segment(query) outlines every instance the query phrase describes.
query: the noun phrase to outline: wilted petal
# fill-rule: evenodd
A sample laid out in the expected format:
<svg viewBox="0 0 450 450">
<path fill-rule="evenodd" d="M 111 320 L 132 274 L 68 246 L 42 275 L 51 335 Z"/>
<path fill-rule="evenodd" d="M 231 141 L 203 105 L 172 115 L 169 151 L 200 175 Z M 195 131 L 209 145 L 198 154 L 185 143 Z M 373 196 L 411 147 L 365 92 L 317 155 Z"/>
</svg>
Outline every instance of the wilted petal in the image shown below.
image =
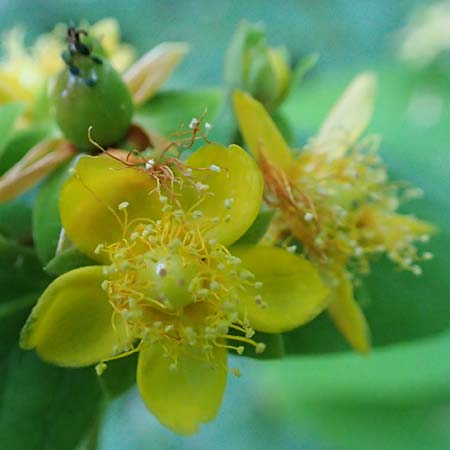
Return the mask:
<svg viewBox="0 0 450 450">
<path fill-rule="evenodd" d="M 139 59 L 125 74 L 124 79 L 131 92 L 135 105 L 143 104 L 155 94 L 184 56 L 188 52 L 189 48 L 188 44 L 181 42 L 163 42 L 152 49 Z"/>
</svg>

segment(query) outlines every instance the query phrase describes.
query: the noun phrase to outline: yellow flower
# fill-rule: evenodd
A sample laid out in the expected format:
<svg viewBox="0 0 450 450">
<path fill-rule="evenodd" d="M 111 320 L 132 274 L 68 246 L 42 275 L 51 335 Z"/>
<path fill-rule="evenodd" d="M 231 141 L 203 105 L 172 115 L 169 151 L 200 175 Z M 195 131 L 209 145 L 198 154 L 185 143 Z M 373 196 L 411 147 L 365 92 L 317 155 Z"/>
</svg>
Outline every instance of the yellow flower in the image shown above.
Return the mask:
<svg viewBox="0 0 450 450">
<path fill-rule="evenodd" d="M 26 48 L 24 42 L 25 31 L 17 26 L 5 34 L 3 41 L 4 57 L 0 62 L 0 104 L 13 101 L 20 101 L 30 105 L 42 89 L 49 78 L 59 72 L 64 66 L 61 55 L 65 45 L 63 37 L 65 33 L 66 25 L 58 24 L 52 32 L 39 36 L 30 48 Z M 98 39 L 114 67 L 121 72 L 127 69 L 135 58 L 135 50 L 129 45 L 120 43 L 120 32 L 117 20 L 110 18 L 105 18 L 90 27 L 91 34 Z"/>
<path fill-rule="evenodd" d="M 254 160 L 238 146 L 224 147 L 210 143 L 196 151 L 185 163 L 172 159 L 162 163 L 148 159 L 143 166 L 128 166 L 104 156 L 81 158 L 73 174 L 63 187 L 60 199 L 60 214 L 65 231 L 76 247 L 104 265 L 79 268 L 57 278 L 42 295 L 24 327 L 21 343 L 24 348 L 35 349 L 44 360 L 63 366 L 76 367 L 98 363 L 97 372 L 102 373 L 108 361 L 139 351 L 137 383 L 144 402 L 162 424 L 181 434 L 196 433 L 200 424 L 214 419 L 220 405 L 227 378 L 227 350 L 243 353 L 244 345 L 253 346 L 258 353 L 264 350 L 265 344 L 254 340 L 255 330 L 276 333 L 295 328 L 316 316 L 326 305 L 327 290 L 313 266 L 303 258 L 273 247 L 253 246 L 230 246 L 244 234 L 258 213 L 262 199 L 263 180 Z"/>
<path fill-rule="evenodd" d="M 294 155 L 262 105 L 247 94 L 236 92 L 234 96 L 235 109 L 242 133 L 252 153 L 258 160 L 265 179 L 265 201 L 278 212 L 265 240 L 276 242 L 294 239 L 300 244 L 305 255 L 319 267 L 323 278 L 331 288 L 328 312 L 338 328 L 354 348 L 364 353 L 370 350 L 369 329 L 363 314 L 353 296 L 353 279 L 355 275 L 369 273 L 371 260 L 374 256 L 385 254 L 402 268 L 420 274 L 421 270 L 416 261 L 430 257 L 429 253 L 419 256 L 414 241 L 425 241 L 433 230 L 431 225 L 415 218 L 397 213 L 400 195 L 414 195 L 414 190 L 401 191 L 399 185 L 387 181 L 386 170 L 377 154 L 377 143 L 375 139 L 358 140 L 371 118 L 376 80 L 372 73 L 364 73 L 355 78 L 326 118 L 318 133 L 299 154 Z"/>
</svg>

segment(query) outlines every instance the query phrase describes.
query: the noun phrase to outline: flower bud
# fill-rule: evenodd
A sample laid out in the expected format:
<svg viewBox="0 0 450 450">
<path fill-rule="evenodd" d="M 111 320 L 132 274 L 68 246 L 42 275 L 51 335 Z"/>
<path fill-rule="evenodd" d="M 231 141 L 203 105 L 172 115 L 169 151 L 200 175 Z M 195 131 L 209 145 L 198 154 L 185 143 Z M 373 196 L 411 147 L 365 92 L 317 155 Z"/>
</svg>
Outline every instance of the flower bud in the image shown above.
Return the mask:
<svg viewBox="0 0 450 450">
<path fill-rule="evenodd" d="M 225 64 L 225 75 L 228 85 L 233 89 L 238 88 L 247 91 L 255 98 L 264 104 L 267 109 L 273 110 L 281 103 L 289 89 L 291 81 L 291 71 L 289 66 L 288 55 L 284 48 L 272 48 L 267 45 L 264 28 L 258 24 L 254 25 L 242 22 L 232 40 L 228 49 Z"/>
</svg>

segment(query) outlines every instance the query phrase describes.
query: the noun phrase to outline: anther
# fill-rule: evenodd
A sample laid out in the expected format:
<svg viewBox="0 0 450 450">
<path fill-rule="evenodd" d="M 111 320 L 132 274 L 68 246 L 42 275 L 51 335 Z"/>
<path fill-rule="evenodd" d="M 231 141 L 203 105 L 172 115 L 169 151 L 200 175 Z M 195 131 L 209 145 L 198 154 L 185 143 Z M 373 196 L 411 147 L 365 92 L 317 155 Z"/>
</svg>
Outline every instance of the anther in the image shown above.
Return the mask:
<svg viewBox="0 0 450 450">
<path fill-rule="evenodd" d="M 218 166 L 214 164 L 213 164 L 209 166 L 209 170 L 216 173 L 220 173 L 221 171 L 221 167 Z"/>
<path fill-rule="evenodd" d="M 255 332 L 252 328 L 248 328 L 245 333 L 245 337 L 249 339 L 251 339 L 255 334 Z"/>
<path fill-rule="evenodd" d="M 148 170 L 152 169 L 155 163 L 154 159 L 152 159 L 148 160 L 145 164 L 145 169 Z"/>
<path fill-rule="evenodd" d="M 104 248 L 105 247 L 104 244 L 100 244 L 95 248 L 94 253 L 98 255 L 98 254 L 102 253 L 101 252 Z"/>
<path fill-rule="evenodd" d="M 195 219 L 199 219 L 203 217 L 203 212 L 199 210 L 196 210 L 192 212 L 192 217 Z"/>
<path fill-rule="evenodd" d="M 263 343 L 257 343 L 255 347 L 255 350 L 257 354 L 263 353 L 265 351 L 266 347 L 267 346 Z"/>
<path fill-rule="evenodd" d="M 107 368 L 107 366 L 103 361 L 95 366 L 95 370 L 98 376 L 101 376 Z"/>
<path fill-rule="evenodd" d="M 129 207 L 129 202 L 125 201 L 123 202 L 122 202 L 118 205 L 118 209 L 121 210 L 123 210 Z"/>
<path fill-rule="evenodd" d="M 221 286 L 218 282 L 214 280 L 214 281 L 211 282 L 209 287 L 212 291 L 216 291 L 220 290 Z"/>
<path fill-rule="evenodd" d="M 192 118 L 190 123 L 189 126 L 190 129 L 195 129 L 199 124 L 199 120 L 196 118 Z"/>
<path fill-rule="evenodd" d="M 233 207 L 234 202 L 234 198 L 228 198 L 224 200 L 224 205 L 226 209 L 231 209 L 232 205 Z"/>
<path fill-rule="evenodd" d="M 209 189 L 209 185 L 199 182 L 196 182 L 198 183 L 195 183 L 195 187 L 200 191 L 204 190 L 208 190 Z"/>
</svg>

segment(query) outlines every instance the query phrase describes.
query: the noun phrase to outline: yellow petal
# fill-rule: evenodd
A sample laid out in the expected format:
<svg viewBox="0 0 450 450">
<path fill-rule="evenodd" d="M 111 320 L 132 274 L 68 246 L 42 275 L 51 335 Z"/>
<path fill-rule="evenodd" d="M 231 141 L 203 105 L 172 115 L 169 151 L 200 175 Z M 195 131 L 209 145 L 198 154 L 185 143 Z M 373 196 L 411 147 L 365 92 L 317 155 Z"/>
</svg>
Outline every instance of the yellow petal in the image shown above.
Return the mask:
<svg viewBox="0 0 450 450">
<path fill-rule="evenodd" d="M 153 219 L 158 218 L 162 210 L 156 194 L 148 195 L 155 189 L 155 180 L 143 170 L 126 166 L 122 163 L 105 156 L 82 157 L 76 166 L 75 172 L 64 185 L 61 192 L 59 206 L 62 223 L 67 234 L 72 242 L 83 252 L 92 258 L 101 262 L 107 262 L 107 255 L 103 253 L 96 254 L 95 249 L 99 244 L 116 242 L 132 230 L 126 226 L 134 219 L 142 218 Z"/>
<path fill-rule="evenodd" d="M 419 240 L 421 236 L 434 234 L 436 231 L 436 227 L 411 215 L 400 214 L 369 205 L 361 209 L 358 224 L 364 229 L 370 229 L 373 235 L 371 241 L 371 245 L 382 245 L 386 247 L 392 255 L 398 254 L 400 256 L 405 247 L 409 245 L 415 240 Z"/>
<path fill-rule="evenodd" d="M 165 356 L 161 344 L 149 344 L 140 352 L 138 365 L 137 380 L 140 393 L 147 407 L 163 425 L 180 434 L 188 435 L 197 432 L 201 423 L 208 422 L 215 418 L 221 404 L 226 382 L 227 373 L 226 364 L 226 351 L 222 348 L 215 347 L 213 351 L 214 357 L 213 364 L 202 359 L 201 355 L 188 355 L 181 350 L 175 370 L 168 368 L 173 361 Z"/>
<path fill-rule="evenodd" d="M 292 254 L 280 248 L 259 246 L 234 247 L 231 252 L 242 260 L 242 265 L 255 275 L 255 281 L 263 283 L 261 289 L 251 288 L 241 297 L 242 307 L 242 314 L 246 314 L 252 326 L 257 330 L 272 333 L 284 332 L 295 328 L 311 320 L 326 308 L 328 291 L 315 268 L 301 256 Z M 255 297 L 260 295 L 264 307 L 259 306 Z"/>
<path fill-rule="evenodd" d="M 209 187 L 203 201 L 195 208 L 203 212 L 204 217 L 210 219 L 217 218 L 219 223 L 207 233 L 207 237 L 214 238 L 225 245 L 231 244 L 244 234 L 256 218 L 262 202 L 263 186 L 262 176 L 255 161 L 240 147 L 233 145 L 227 148 L 220 145 L 211 144 L 203 147 L 190 156 L 186 162 L 190 167 L 202 169 L 193 171 L 195 179 Z M 187 189 L 187 185 L 183 192 L 183 203 L 188 206 L 198 201 L 198 194 L 193 188 Z"/>
<path fill-rule="evenodd" d="M 333 160 L 341 157 L 358 139 L 369 123 L 373 112 L 373 106 L 376 87 L 376 78 L 374 74 L 370 72 L 364 72 L 354 79 L 337 102 L 333 107 L 323 123 L 316 137 L 313 139 L 311 147 L 314 152 L 328 154 Z"/>
<path fill-rule="evenodd" d="M 357 302 L 355 301 L 351 282 L 342 274 L 339 278 L 340 282 L 338 286 L 333 288 L 330 295 L 331 301 L 327 310 L 331 318 L 336 326 L 344 336 L 351 346 L 356 350 L 364 354 L 369 353 L 371 348 L 370 339 L 370 331 L 364 315 Z"/>
<path fill-rule="evenodd" d="M 152 97 L 178 64 L 188 51 L 189 47 L 186 43 L 180 42 L 163 42 L 149 51 L 136 62 L 124 75 L 124 79 L 132 94 L 135 105 L 140 105 Z"/>
<path fill-rule="evenodd" d="M 26 349 L 35 349 L 43 360 L 62 366 L 75 367 L 91 365 L 112 355 L 115 347 L 122 348 L 126 345 L 125 335 L 119 320 L 114 331 L 112 324 L 113 311 L 106 294 L 101 287 L 104 277 L 101 266 L 89 266 L 70 271 L 53 281 L 41 296 L 29 317 L 21 335 L 21 346 Z"/>
<path fill-rule="evenodd" d="M 255 158 L 260 159 L 262 151 L 267 159 L 273 164 L 277 165 L 284 170 L 289 172 L 293 164 L 293 158 L 286 142 L 270 116 L 261 103 L 254 99 L 249 95 L 240 91 L 236 91 L 233 96 L 235 112 L 241 131 L 247 145 Z"/>
<path fill-rule="evenodd" d="M 0 71 L 0 104 L 18 101 L 22 101 L 28 103 L 32 101 L 33 96 L 19 81 L 8 74 Z"/>
</svg>

